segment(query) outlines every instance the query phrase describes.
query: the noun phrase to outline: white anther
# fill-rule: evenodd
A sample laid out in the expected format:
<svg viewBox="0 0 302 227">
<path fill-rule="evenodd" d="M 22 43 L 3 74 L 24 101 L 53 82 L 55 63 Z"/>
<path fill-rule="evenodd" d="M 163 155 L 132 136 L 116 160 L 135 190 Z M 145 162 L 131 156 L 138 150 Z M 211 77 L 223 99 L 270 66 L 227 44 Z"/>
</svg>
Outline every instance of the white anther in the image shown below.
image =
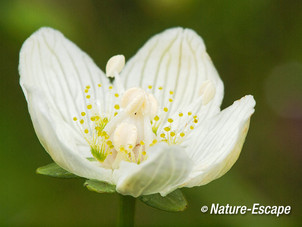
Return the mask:
<svg viewBox="0 0 302 227">
<path fill-rule="evenodd" d="M 125 57 L 122 55 L 116 55 L 112 57 L 108 60 L 106 67 L 106 73 L 107 77 L 115 78 L 114 77 L 121 72 L 125 64 Z"/>
<path fill-rule="evenodd" d="M 135 100 L 135 98 L 140 97 L 143 99 L 145 94 L 144 90 L 139 88 L 133 87 L 135 88 L 131 88 L 126 91 L 123 95 L 121 99 L 121 107 L 124 108 L 125 108 Z"/>
<path fill-rule="evenodd" d="M 134 148 L 136 145 L 138 135 L 136 125 L 124 122 L 120 124 L 116 127 L 116 128 L 113 135 L 113 144 L 116 150 L 118 151 L 123 145 L 123 147 L 128 149 L 129 145 L 130 145 Z"/>
<path fill-rule="evenodd" d="M 152 94 L 147 94 L 143 89 L 134 87 L 136 88 L 134 88 L 128 89 L 124 94 L 121 99 L 121 107 L 125 109 L 129 114 L 138 114 L 149 115 L 150 117 L 151 118 L 155 116 L 157 112 L 157 102 L 155 98 Z"/>
<path fill-rule="evenodd" d="M 213 82 L 208 80 L 204 82 L 201 86 L 199 91 L 200 95 L 203 95 L 202 101 L 203 105 L 205 105 L 209 103 L 214 97 L 216 93 L 216 89 Z"/>
</svg>

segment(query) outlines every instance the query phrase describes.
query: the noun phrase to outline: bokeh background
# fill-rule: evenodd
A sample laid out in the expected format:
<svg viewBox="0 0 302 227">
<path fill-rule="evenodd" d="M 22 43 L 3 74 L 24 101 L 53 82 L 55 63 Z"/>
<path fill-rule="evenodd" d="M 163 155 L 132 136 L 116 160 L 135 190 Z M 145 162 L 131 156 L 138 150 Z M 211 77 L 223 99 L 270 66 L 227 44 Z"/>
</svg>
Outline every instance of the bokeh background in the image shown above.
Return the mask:
<svg viewBox="0 0 302 227">
<path fill-rule="evenodd" d="M 204 39 L 209 53 L 225 84 L 225 95 L 223 107 L 227 107 L 235 100 L 247 94 L 253 94 L 257 102 L 256 111 L 252 118 L 250 130 L 240 158 L 233 168 L 223 177 L 203 187 L 184 190 L 190 205 L 186 211 L 181 213 L 171 213 L 159 211 L 137 201 L 136 214 L 136 226 L 302 226 L 302 212 L 301 178 L 302 142 L 302 0 L 209 0 L 138 0 L 134 1 L 116 0 L 85 0 L 0 0 L 0 74 L 1 78 L 0 113 L 0 180 L 0 226 L 114 226 L 118 213 L 118 196 L 114 194 L 99 194 L 91 192 L 84 188 L 82 180 L 64 180 L 51 178 L 34 174 L 36 168 L 52 161 L 43 149 L 34 132 L 23 94 L 18 83 L 18 56 L 21 45 L 27 37 L 41 26 L 48 26 L 58 29 L 90 55 L 103 70 L 109 57 L 116 54 L 124 54 L 128 60 L 144 43 L 151 36 L 167 28 L 178 26 L 188 27 L 197 31 Z M 265 205 L 289 205 L 293 208 L 291 214 L 278 217 L 271 215 L 217 215 L 201 214 L 200 207 L 213 203 L 252 206 L 253 202 Z"/>
</svg>

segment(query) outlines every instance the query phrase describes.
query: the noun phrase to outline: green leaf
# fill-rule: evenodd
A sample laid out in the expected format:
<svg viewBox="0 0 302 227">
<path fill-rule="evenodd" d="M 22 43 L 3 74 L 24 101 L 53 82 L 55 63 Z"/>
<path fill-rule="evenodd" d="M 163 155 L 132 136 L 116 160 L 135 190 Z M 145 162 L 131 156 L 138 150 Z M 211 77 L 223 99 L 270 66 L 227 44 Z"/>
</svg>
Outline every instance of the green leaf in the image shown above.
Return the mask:
<svg viewBox="0 0 302 227">
<path fill-rule="evenodd" d="M 112 185 L 108 183 L 95 180 L 86 180 L 84 184 L 90 191 L 93 191 L 99 193 L 112 193 L 116 192 L 116 190 L 115 185 Z"/>
<path fill-rule="evenodd" d="M 52 163 L 45 166 L 41 167 L 39 167 L 36 171 L 36 173 L 53 177 L 64 178 L 75 178 L 79 177 L 67 171 L 59 166 L 55 163 Z"/>
<path fill-rule="evenodd" d="M 161 210 L 175 212 L 180 211 L 184 211 L 187 207 L 188 206 L 187 201 L 182 192 L 178 189 L 171 193 L 164 197 L 163 198 L 160 194 L 156 194 L 140 196 L 139 199 L 146 204 L 150 206 Z"/>
</svg>

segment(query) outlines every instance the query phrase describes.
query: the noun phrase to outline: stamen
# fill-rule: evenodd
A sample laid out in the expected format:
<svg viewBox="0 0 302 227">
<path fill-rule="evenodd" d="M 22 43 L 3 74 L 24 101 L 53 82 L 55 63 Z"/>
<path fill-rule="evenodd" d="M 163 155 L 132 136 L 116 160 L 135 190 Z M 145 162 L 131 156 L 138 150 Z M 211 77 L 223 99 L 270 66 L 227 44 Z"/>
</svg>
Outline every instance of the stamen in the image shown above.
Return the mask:
<svg viewBox="0 0 302 227">
<path fill-rule="evenodd" d="M 117 73 L 117 74 L 121 72 L 125 64 L 125 57 L 122 55 L 116 55 L 112 57 L 108 60 L 106 67 L 106 73 L 107 77 L 115 78 L 115 73 Z"/>
<path fill-rule="evenodd" d="M 106 67 L 106 73 L 107 77 L 115 78 L 115 83 L 120 94 L 124 92 L 124 89 L 120 79 L 119 74 L 122 70 L 125 64 L 125 57 L 122 55 L 115 55 L 108 60 Z"/>
</svg>

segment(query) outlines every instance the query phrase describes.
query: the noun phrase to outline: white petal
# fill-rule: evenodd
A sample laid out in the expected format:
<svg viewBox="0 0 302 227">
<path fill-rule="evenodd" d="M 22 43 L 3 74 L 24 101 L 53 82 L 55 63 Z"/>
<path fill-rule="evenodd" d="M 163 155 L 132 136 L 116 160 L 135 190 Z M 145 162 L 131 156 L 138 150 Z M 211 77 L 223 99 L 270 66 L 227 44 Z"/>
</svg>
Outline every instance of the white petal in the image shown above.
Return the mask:
<svg viewBox="0 0 302 227">
<path fill-rule="evenodd" d="M 223 84 L 211 60 L 206 52 L 206 49 L 202 39 L 193 31 L 189 29 L 175 28 L 165 31 L 151 38 L 126 65 L 121 74 L 121 78 L 126 88 L 138 86 L 148 90 L 148 85 L 152 85 L 152 91 L 160 103 L 161 107 L 167 105 L 172 112 L 176 111 L 179 107 L 181 109 L 186 105 L 196 99 L 199 95 L 200 89 L 202 85 L 207 79 L 214 83 L 216 90 L 216 95 L 209 105 L 216 109 L 220 106 L 223 96 Z M 174 91 L 174 100 L 171 104 L 168 101 L 170 97 L 169 91 Z M 163 86 L 163 91 L 157 88 Z M 209 111 L 209 113 L 218 113 L 215 111 Z"/>
<path fill-rule="evenodd" d="M 100 166 L 98 162 L 92 162 L 87 160 L 85 156 L 81 155 L 78 151 L 79 148 L 76 139 L 75 141 L 74 131 L 71 126 L 62 119 L 49 104 L 44 101 L 45 99 L 44 95 L 36 90 L 27 89 L 27 98 L 29 103 L 29 110 L 36 133 L 41 143 L 54 161 L 63 168 L 79 176 L 91 179 L 95 179 L 107 182 L 112 183 L 112 169 L 105 169 Z"/>
<path fill-rule="evenodd" d="M 101 89 L 97 90 L 99 82 L 108 87 L 108 80 L 88 56 L 75 45 L 68 40 L 59 32 L 50 28 L 42 28 L 26 40 L 21 49 L 19 69 L 20 75 L 20 83 L 28 103 L 29 110 L 33 121 L 34 127 L 41 142 L 53 159 L 64 168 L 80 176 L 89 175 L 87 166 L 89 163 L 85 158 L 90 150 L 79 129 L 72 120 L 74 116 L 79 116 L 82 111 L 86 111 L 87 103 L 86 95 L 84 92 L 86 85 L 91 86 L 89 94 L 96 99 L 101 101 L 100 109 L 103 109 L 104 103 L 104 94 Z M 78 169 L 75 168 L 79 165 Z"/>
<path fill-rule="evenodd" d="M 109 82 L 104 74 L 94 63 L 88 55 L 83 52 L 74 44 L 68 40 L 59 32 L 50 28 L 41 28 L 25 41 L 20 52 L 20 62 L 19 67 L 20 77 L 20 83 L 23 89 L 25 95 L 27 98 L 27 92 L 24 86 L 41 91 L 45 97 L 45 102 L 47 102 L 56 110 L 63 120 L 71 125 L 75 125 L 72 121 L 73 116 L 78 116 L 81 112 L 86 110 L 87 102 L 84 91 L 87 84 L 91 87 L 89 92 L 91 97 L 101 101 L 101 110 L 105 104 L 104 93 L 104 89 L 97 88 L 99 83 L 108 86 Z"/>
<path fill-rule="evenodd" d="M 195 163 L 191 174 L 184 186 L 189 187 L 197 186 L 206 184 L 224 174 L 231 168 L 238 158 L 244 142 L 248 130 L 250 118 L 254 111 L 255 102 L 252 96 L 246 96 L 237 101 L 231 106 L 224 110 L 219 114 L 203 123 L 200 123 L 199 127 L 193 130 L 183 145 L 187 147 L 188 155 Z"/>
<path fill-rule="evenodd" d="M 165 143 L 160 143 L 148 150 L 148 159 L 139 165 L 135 163 L 125 162 L 121 162 L 120 168 L 114 171 L 114 175 L 117 191 L 122 194 L 136 196 L 159 193 L 163 196 L 176 189 L 187 178 L 192 166 L 192 162 L 188 157 L 183 148 L 176 146 L 170 146 Z"/>
</svg>

